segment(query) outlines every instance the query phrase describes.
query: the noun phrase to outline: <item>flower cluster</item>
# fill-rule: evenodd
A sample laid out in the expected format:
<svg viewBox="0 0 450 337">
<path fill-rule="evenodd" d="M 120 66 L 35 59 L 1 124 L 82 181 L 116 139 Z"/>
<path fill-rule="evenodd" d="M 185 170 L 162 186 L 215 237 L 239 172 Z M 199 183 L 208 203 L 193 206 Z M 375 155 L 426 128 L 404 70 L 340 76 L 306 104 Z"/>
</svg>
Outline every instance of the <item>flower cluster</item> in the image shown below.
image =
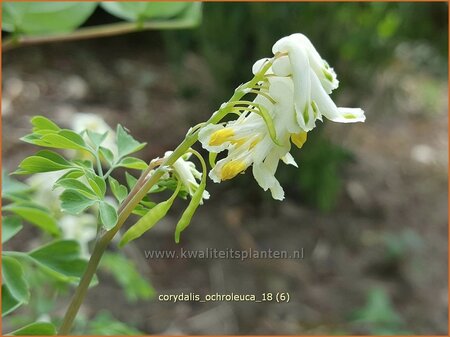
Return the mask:
<svg viewBox="0 0 450 337">
<path fill-rule="evenodd" d="M 174 164 L 172 165 L 172 169 L 175 173 L 183 188 L 192 198 L 200 185 L 198 181 L 200 181 L 202 177 L 202 172 L 198 171 L 194 163 L 190 159 L 192 153 L 188 152 L 176 160 Z M 162 159 L 158 157 L 152 160 L 152 164 L 159 161 L 162 162 L 170 156 L 174 151 L 167 151 Z M 202 204 L 204 199 L 209 199 L 210 195 L 209 195 L 208 191 L 204 190 L 202 196 L 200 203 Z M 166 179 L 169 177 L 166 173 L 161 179 Z M 153 170 L 149 172 L 148 176 L 152 176 Z"/>
<path fill-rule="evenodd" d="M 252 102 L 245 101 L 229 102 L 240 116 L 235 120 L 225 123 L 207 125 L 199 132 L 199 139 L 205 149 L 212 153 L 219 153 L 227 149 L 226 157 L 218 161 L 210 172 L 210 178 L 215 182 L 230 179 L 252 166 L 253 174 L 259 185 L 265 190 L 270 190 L 274 199 L 283 200 L 284 192 L 275 176 L 279 161 L 298 166 L 289 152 L 291 147 L 291 142 L 300 148 L 306 140 L 308 132 L 316 126 L 316 121 L 325 117 L 331 121 L 345 123 L 365 121 L 364 111 L 358 108 L 338 108 L 329 95 L 339 84 L 334 71 L 320 56 L 308 38 L 301 34 L 293 34 L 277 41 L 272 50 L 275 57 L 258 60 L 253 67 L 253 73 L 261 78 L 254 86 L 246 89 L 248 93 L 257 94 Z"/>
</svg>

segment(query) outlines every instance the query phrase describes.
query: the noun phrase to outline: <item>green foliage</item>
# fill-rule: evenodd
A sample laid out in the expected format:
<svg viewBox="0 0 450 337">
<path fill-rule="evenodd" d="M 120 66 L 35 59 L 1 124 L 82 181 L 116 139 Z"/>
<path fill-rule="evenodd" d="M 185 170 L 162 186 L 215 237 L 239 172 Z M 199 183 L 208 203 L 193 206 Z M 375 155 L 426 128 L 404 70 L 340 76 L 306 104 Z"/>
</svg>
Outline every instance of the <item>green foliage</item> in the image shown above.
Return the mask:
<svg viewBox="0 0 450 337">
<path fill-rule="evenodd" d="M 351 159 L 351 153 L 325 139 L 319 134 L 314 137 L 310 137 L 308 145 L 303 147 L 299 152 L 298 157 L 301 164 L 301 170 L 298 170 L 296 179 L 300 189 L 307 200 L 318 207 L 321 211 L 329 211 L 334 207 L 342 184 L 341 179 L 340 170 L 344 163 Z"/>
<path fill-rule="evenodd" d="M 11 33 L 16 43 L 23 36 L 71 34 L 88 19 L 97 7 L 98 2 L 41 2 L 37 3 L 29 2 L 18 2 L 8 1 L 2 3 L 3 18 L 2 23 L 2 30 Z M 186 28 L 198 25 L 201 19 L 201 3 L 177 2 L 172 3 L 158 2 L 103 2 L 101 5 L 105 11 L 116 17 L 129 21 L 136 22 L 136 30 L 143 27 L 144 23 L 150 21 L 154 24 L 148 28 L 159 29 Z M 93 27 L 94 31 L 91 31 L 94 36 L 109 27 L 101 27 L 96 31 L 97 27 Z M 94 137 L 93 141 L 99 141 L 99 135 L 88 135 Z"/>
<path fill-rule="evenodd" d="M 107 336 L 111 336 L 117 335 L 121 336 L 128 335 L 144 335 L 142 332 L 122 322 L 118 321 L 112 317 L 108 312 L 102 312 L 97 314 L 95 318 L 89 321 L 87 329 L 89 335 Z"/>
<path fill-rule="evenodd" d="M 110 187 L 113 194 L 119 203 L 121 203 L 126 197 L 128 193 L 127 187 L 123 185 L 120 184 L 117 180 L 110 176 L 111 177 L 108 177 Z"/>
<path fill-rule="evenodd" d="M 79 214 L 84 211 L 89 207 L 93 206 L 96 202 L 96 200 L 85 196 L 83 193 L 78 190 L 67 189 L 60 195 L 61 203 L 61 207 L 63 211 L 72 214 Z"/>
<path fill-rule="evenodd" d="M 147 164 L 142 160 L 137 158 L 131 157 L 127 157 L 120 160 L 120 162 L 116 165 L 119 167 L 129 168 L 132 169 L 143 170 L 147 169 Z"/>
<path fill-rule="evenodd" d="M 366 305 L 361 309 L 354 313 L 355 322 L 366 324 L 370 334 L 375 335 L 407 335 L 412 333 L 405 330 L 403 321 L 393 306 L 388 295 L 384 289 L 380 288 L 374 288 L 369 291 Z"/>
<path fill-rule="evenodd" d="M 3 211 L 7 212 L 11 212 L 21 217 L 30 223 L 51 234 L 56 236 L 60 236 L 60 231 L 54 217 L 50 215 L 48 209 L 32 203 L 25 201 L 19 201 L 14 203 L 7 205 L 3 207 Z"/>
<path fill-rule="evenodd" d="M 9 289 L 6 285 L 2 284 L 2 313 L 2 317 L 12 312 L 22 305 L 23 303 L 18 300 L 10 293 Z"/>
<path fill-rule="evenodd" d="M 18 308 L 19 306 L 28 302 L 30 295 L 29 285 L 24 276 L 23 268 L 21 262 L 34 266 L 60 281 L 65 282 L 75 282 L 80 278 L 86 267 L 87 261 L 80 257 L 80 248 L 78 242 L 70 240 L 59 240 L 50 243 L 27 253 L 10 251 L 2 251 L 2 277 L 3 281 L 2 288 L 2 315 L 8 314 Z M 4 225 L 2 223 L 2 231 Z"/>
<path fill-rule="evenodd" d="M 59 240 L 40 247 L 28 253 L 28 257 L 32 258 L 36 265 L 61 280 L 68 282 L 75 281 L 80 278 L 86 267 L 87 261 L 80 257 L 80 247 L 77 241 L 71 240 Z"/>
<path fill-rule="evenodd" d="M 30 34 L 41 34 L 69 32 L 74 30 L 85 21 L 93 12 L 97 6 L 97 2 L 14 2 L 11 1 L 2 3 L 2 29 L 9 32 Z"/>
<path fill-rule="evenodd" d="M 129 21 L 137 22 L 155 18 L 169 18 L 178 16 L 189 7 L 193 5 L 192 3 L 184 2 L 175 2 L 171 3 L 165 2 L 102 2 L 101 5 L 106 11 L 113 15 Z"/>
<path fill-rule="evenodd" d="M 24 278 L 22 266 L 20 264 L 17 260 L 11 257 L 7 256 L 2 256 L 2 284 L 8 289 L 8 293 L 20 304 L 27 303 L 30 296 L 28 285 Z"/>
<path fill-rule="evenodd" d="M 105 271 L 111 274 L 122 288 L 128 301 L 133 302 L 139 300 L 143 300 L 151 298 L 155 295 L 155 291 L 149 283 L 149 281 L 141 276 L 136 268 L 135 263 L 120 254 L 112 253 L 105 253 L 101 261 L 100 267 L 102 271 Z"/>
<path fill-rule="evenodd" d="M 64 189 L 60 196 L 62 210 L 70 214 L 79 214 L 94 206 L 98 208 L 99 219 L 105 229 L 109 230 L 114 227 L 117 222 L 118 216 L 116 207 L 104 200 L 107 189 L 106 180 L 116 168 L 121 167 L 142 170 L 147 168 L 146 163 L 139 159 L 127 156 L 145 147 L 146 143 L 140 143 L 127 133 L 122 126 L 118 125 L 116 137 L 118 152 L 116 156 L 111 150 L 101 146 L 107 137 L 107 133 L 100 134 L 85 129 L 79 134 L 71 130 L 62 129 L 53 122 L 42 116 L 37 116 L 32 119 L 33 129 L 32 133 L 22 138 L 25 142 L 44 147 L 50 147 L 58 149 L 69 149 L 91 154 L 96 166 L 92 161 L 69 160 L 54 151 L 46 150 L 39 151 L 34 155 L 24 159 L 20 164 L 16 174 L 29 174 L 58 171 L 66 172 L 54 184 L 54 188 Z M 16 203 L 6 206 L 6 210 L 19 214 L 27 220 L 55 235 L 60 234 L 56 222 L 46 214 L 47 210 L 29 206 L 23 203 Z M 114 182 L 110 185 L 114 195 L 122 201 L 128 192 L 124 186 L 118 186 Z M 101 158 L 106 158 L 108 166 L 108 171 L 104 176 Z M 97 166 L 97 173 L 93 167 Z"/>
<path fill-rule="evenodd" d="M 99 204 L 99 213 L 102 224 L 103 224 L 105 229 L 108 230 L 112 229 L 116 224 L 118 219 L 118 216 L 117 211 L 115 207 L 109 203 L 105 201 L 100 201 Z"/>
<path fill-rule="evenodd" d="M 308 137 L 306 144 L 309 146 L 304 146 L 300 149 L 292 148 L 292 155 L 296 158 L 300 168 L 299 170 L 290 170 L 288 167 L 280 166 L 280 180 L 283 185 L 289 186 L 293 192 L 300 192 L 304 200 L 315 206 L 322 211 L 326 212 L 331 210 L 335 206 L 342 182 L 341 174 L 341 170 L 344 164 L 350 160 L 353 156 L 348 151 L 332 143 L 324 138 L 319 129 Z"/>
<path fill-rule="evenodd" d="M 46 322 L 35 322 L 12 332 L 8 335 L 23 336 L 35 336 L 33 335 L 42 336 L 49 336 L 56 335 L 56 329 L 53 324 Z"/>
<path fill-rule="evenodd" d="M 2 244 L 3 244 L 9 240 L 17 234 L 23 227 L 22 222 L 19 217 L 15 216 L 6 216 L 2 217 Z"/>
<path fill-rule="evenodd" d="M 117 127 L 116 134 L 116 138 L 118 149 L 118 156 L 121 158 L 130 154 L 138 151 L 142 149 L 146 144 L 147 143 L 141 143 L 135 140 L 132 136 L 127 133 L 123 127 L 119 124 Z"/>
</svg>

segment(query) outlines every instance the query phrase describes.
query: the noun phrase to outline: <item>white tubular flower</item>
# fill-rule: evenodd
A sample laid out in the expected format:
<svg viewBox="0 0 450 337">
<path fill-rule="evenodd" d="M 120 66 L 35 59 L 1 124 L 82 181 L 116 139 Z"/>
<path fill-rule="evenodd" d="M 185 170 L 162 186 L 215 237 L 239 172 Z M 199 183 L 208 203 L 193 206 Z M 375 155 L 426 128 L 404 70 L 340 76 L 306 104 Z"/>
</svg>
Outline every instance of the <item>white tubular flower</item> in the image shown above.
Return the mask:
<svg viewBox="0 0 450 337">
<path fill-rule="evenodd" d="M 63 237 L 66 239 L 72 239 L 78 241 L 80 245 L 81 251 L 81 255 L 84 257 L 89 257 L 89 250 L 88 246 L 89 242 L 95 239 L 97 230 L 97 219 L 94 215 L 90 214 L 83 214 L 77 216 L 69 215 L 65 215 L 59 220 L 59 225 L 63 233 Z"/>
<path fill-rule="evenodd" d="M 320 56 L 310 41 L 303 34 L 295 34 L 278 40 L 273 47 L 274 58 L 258 60 L 253 66 L 252 71 L 261 80 L 252 87 L 243 87 L 243 93 L 257 94 L 253 102 L 243 101 L 230 102 L 222 107 L 241 114 L 237 120 L 225 123 L 208 125 L 199 131 L 199 140 L 204 148 L 213 153 L 228 152 L 226 157 L 218 161 L 209 173 L 210 178 L 215 182 L 231 179 L 251 166 L 255 179 L 264 190 L 270 190 L 274 199 L 283 200 L 284 192 L 274 174 L 280 160 L 298 167 L 290 152 L 291 142 L 301 149 L 307 138 L 307 132 L 313 129 L 317 120 L 322 121 L 322 116 L 336 122 L 361 122 L 365 120 L 363 109 L 338 108 L 328 95 L 339 85 L 334 71 Z"/>
<path fill-rule="evenodd" d="M 292 78 L 294 89 L 294 103 L 297 121 L 300 127 L 305 131 L 309 131 L 315 127 L 315 119 L 321 119 L 322 115 L 333 121 L 342 123 L 361 122 L 365 121 L 364 111 L 360 109 L 344 108 L 338 108 L 329 96 L 332 90 L 336 89 L 339 83 L 337 80 L 334 70 L 330 68 L 326 61 L 322 59 L 308 38 L 302 34 L 294 34 L 281 39 L 274 44 L 272 51 L 277 56 L 272 66 L 272 71 L 275 76 L 288 76 Z"/>
<path fill-rule="evenodd" d="M 182 184 L 192 197 L 199 187 L 199 184 L 197 180 L 201 180 L 202 173 L 196 169 L 195 164 L 189 160 L 191 153 L 186 153 L 177 160 L 172 166 L 174 170 L 177 174 Z M 203 193 L 202 199 L 209 199 L 210 196 L 206 189 Z M 166 151 L 164 158 L 166 158 L 171 155 L 173 151 Z"/>
<path fill-rule="evenodd" d="M 281 108 L 285 108 L 283 102 L 271 104 L 264 96 L 258 96 L 254 104 L 263 104 L 274 119 L 277 136 L 279 145 L 275 144 L 269 134 L 267 126 L 263 118 L 254 112 L 244 113 L 236 120 L 223 125 L 210 125 L 202 129 L 199 134 L 199 139 L 205 149 L 216 154 L 227 149 L 229 154 L 216 164 L 209 174 L 210 178 L 216 183 L 233 178 L 240 173 L 245 171 L 249 166 L 253 165 L 253 175 L 260 186 L 265 190 L 270 189 L 273 199 L 284 200 L 284 191 L 275 177 L 275 173 L 280 159 L 287 164 L 297 165 L 289 153 L 290 147 L 290 131 L 299 131 L 291 122 L 289 116 L 275 113 Z M 281 80 L 280 84 L 285 81 Z"/>
</svg>

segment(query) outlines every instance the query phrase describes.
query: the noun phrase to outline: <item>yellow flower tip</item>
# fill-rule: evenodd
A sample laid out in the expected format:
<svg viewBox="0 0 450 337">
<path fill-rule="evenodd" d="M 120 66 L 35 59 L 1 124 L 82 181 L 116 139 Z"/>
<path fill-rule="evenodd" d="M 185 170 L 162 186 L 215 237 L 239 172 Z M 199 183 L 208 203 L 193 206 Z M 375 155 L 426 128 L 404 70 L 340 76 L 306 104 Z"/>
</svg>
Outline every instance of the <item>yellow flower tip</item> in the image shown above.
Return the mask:
<svg viewBox="0 0 450 337">
<path fill-rule="evenodd" d="M 349 113 L 345 114 L 342 116 L 346 119 L 354 119 L 357 117 L 353 114 Z"/>
<path fill-rule="evenodd" d="M 254 140 L 253 141 L 250 145 L 250 149 L 252 149 L 260 142 L 260 138 L 259 137 Z"/>
<path fill-rule="evenodd" d="M 228 128 L 224 128 L 213 133 L 210 138 L 209 145 L 212 146 L 219 146 L 228 140 L 228 138 L 232 137 L 234 135 L 234 131 L 232 129 Z"/>
<path fill-rule="evenodd" d="M 307 132 L 303 131 L 297 134 L 291 134 L 291 141 L 299 148 L 301 148 L 306 141 L 307 139 Z"/>
<path fill-rule="evenodd" d="M 233 140 L 230 142 L 234 145 L 238 145 L 236 146 L 239 147 L 243 145 L 247 140 L 247 138 L 242 138 L 234 140 Z"/>
<path fill-rule="evenodd" d="M 236 175 L 243 171 L 247 168 L 247 166 L 244 161 L 236 160 L 235 161 L 231 161 L 225 164 L 222 168 L 220 176 L 221 176 L 221 180 L 226 180 L 234 178 Z"/>
</svg>

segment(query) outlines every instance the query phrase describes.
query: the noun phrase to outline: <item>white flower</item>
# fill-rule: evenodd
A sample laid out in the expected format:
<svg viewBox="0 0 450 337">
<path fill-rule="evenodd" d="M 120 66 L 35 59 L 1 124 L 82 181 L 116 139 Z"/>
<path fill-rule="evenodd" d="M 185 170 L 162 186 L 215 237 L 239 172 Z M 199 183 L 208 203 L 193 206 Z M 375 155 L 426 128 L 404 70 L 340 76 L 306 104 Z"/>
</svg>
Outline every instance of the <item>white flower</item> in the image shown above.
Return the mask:
<svg viewBox="0 0 450 337">
<path fill-rule="evenodd" d="M 228 155 L 217 163 L 208 175 L 215 182 L 219 182 L 233 178 L 238 174 L 246 170 L 249 166 L 253 165 L 253 175 L 260 186 L 265 190 L 270 190 L 274 199 L 280 200 L 284 199 L 284 192 L 275 175 L 279 160 L 283 160 L 287 164 L 297 165 L 289 152 L 290 148 L 290 138 L 295 138 L 294 142 L 301 147 L 306 139 L 306 134 L 293 122 L 294 114 L 280 113 L 288 108 L 292 109 L 292 100 L 283 100 L 273 103 L 264 96 L 258 96 L 253 103 L 265 107 L 273 120 L 278 144 L 275 144 L 270 135 L 266 124 L 262 117 L 254 112 L 244 112 L 236 121 L 232 121 L 224 125 L 210 125 L 202 129 L 199 134 L 199 139 L 205 149 L 211 152 L 218 153 L 226 149 L 228 150 Z M 269 92 L 275 97 L 279 96 L 292 89 L 287 79 L 273 79 Z M 286 97 L 292 97 L 292 93 Z"/>
<path fill-rule="evenodd" d="M 294 34 L 283 38 L 275 43 L 272 50 L 275 55 L 282 55 L 275 59 L 271 70 L 275 76 L 288 77 L 292 78 L 294 89 L 294 105 L 298 124 L 305 131 L 309 131 L 314 128 L 316 119 L 321 120 L 322 115 L 333 121 L 342 123 L 361 122 L 365 121 L 364 111 L 358 108 L 354 109 L 350 108 L 338 108 L 329 96 L 332 90 L 336 89 L 339 83 L 336 78 L 336 75 L 333 69 L 329 67 L 326 61 L 322 59 L 308 38 L 302 34 Z"/>
<path fill-rule="evenodd" d="M 29 186 L 35 191 L 34 198 L 38 203 L 46 207 L 51 210 L 54 214 L 58 215 L 61 211 L 60 198 L 61 191 L 53 189 L 53 183 L 59 179 L 64 173 L 60 171 L 56 171 L 54 172 L 48 172 L 35 174 L 30 176 L 26 181 Z"/>
<path fill-rule="evenodd" d="M 201 180 L 202 173 L 196 169 L 195 164 L 189 160 L 191 153 L 186 153 L 178 159 L 172 166 L 173 169 L 176 173 L 182 184 L 189 194 L 190 194 L 192 197 L 199 187 L 199 182 L 196 180 Z M 206 189 L 203 193 L 202 199 L 209 199 L 210 195 Z M 169 157 L 174 151 L 166 151 L 164 158 Z M 152 161 L 159 160 L 159 158 L 157 158 Z"/>
<path fill-rule="evenodd" d="M 227 149 L 227 156 L 216 163 L 209 175 L 214 182 L 230 179 L 252 166 L 255 179 L 264 190 L 270 189 L 273 198 L 280 200 L 284 199 L 284 192 L 275 176 L 278 163 L 281 159 L 287 164 L 297 165 L 290 153 L 291 142 L 300 148 L 306 142 L 307 132 L 315 127 L 316 120 L 322 120 L 322 116 L 336 122 L 358 122 L 366 120 L 362 109 L 338 108 L 328 95 L 339 85 L 334 71 L 320 56 L 308 39 L 303 34 L 294 34 L 278 41 L 273 47 L 274 59 L 261 59 L 254 64 L 252 70 L 255 75 L 261 76 L 260 72 L 267 69 L 262 75 L 263 79 L 252 88 L 245 88 L 245 93 L 252 93 L 257 95 L 253 102 L 244 103 L 243 101 L 231 102 L 221 108 L 233 106 L 233 112 L 242 113 L 237 120 L 215 125 L 208 125 L 199 132 L 199 139 L 205 149 L 213 153 L 219 153 Z"/>
<path fill-rule="evenodd" d="M 72 239 L 77 241 L 80 245 L 81 251 L 81 255 L 84 257 L 89 257 L 89 248 L 88 246 L 89 242 L 95 239 L 97 231 L 97 220 L 95 216 L 91 214 L 82 214 L 77 216 L 69 215 L 65 215 L 60 219 L 59 224 L 65 239 Z"/>
</svg>

